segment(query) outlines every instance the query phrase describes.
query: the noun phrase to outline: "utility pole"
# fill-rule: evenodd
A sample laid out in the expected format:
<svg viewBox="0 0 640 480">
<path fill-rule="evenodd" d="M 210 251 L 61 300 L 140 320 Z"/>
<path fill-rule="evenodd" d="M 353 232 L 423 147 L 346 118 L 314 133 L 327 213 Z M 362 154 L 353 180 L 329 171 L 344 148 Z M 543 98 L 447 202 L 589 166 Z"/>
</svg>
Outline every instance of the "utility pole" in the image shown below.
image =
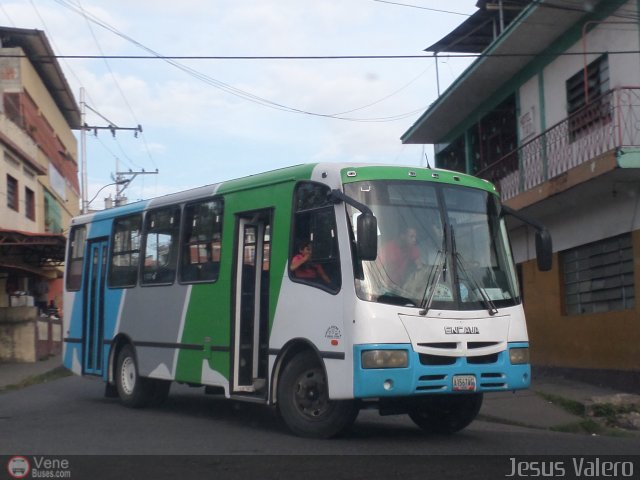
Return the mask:
<svg viewBox="0 0 640 480">
<path fill-rule="evenodd" d="M 138 133 L 142 133 L 142 126 L 130 127 L 119 127 L 105 119 L 109 122 L 109 126 L 89 126 L 85 121 L 86 111 L 85 92 L 83 87 L 80 90 L 81 116 L 81 166 L 82 170 L 81 181 L 82 198 L 81 205 L 81 213 L 84 214 L 88 213 L 88 208 L 89 204 L 87 186 L 87 169 L 86 146 L 86 131 L 93 131 L 95 135 L 101 130 L 109 130 L 115 138 L 116 131 L 121 130 L 125 130 L 134 131 L 134 135 L 137 139 Z M 138 172 L 128 181 L 120 179 L 127 184 L 118 192 L 121 193 L 137 174 L 146 173 L 147 172 Z M 158 173 L 157 169 L 156 172 L 148 172 L 151 173 Z M 95 112 L 103 118 L 98 112 Z M 122 173 L 128 174 L 126 171 Z M 90 108 L 91 110 L 96 111 Z"/>
<path fill-rule="evenodd" d="M 143 169 L 140 171 L 134 171 L 130 170 L 125 172 L 121 171 L 118 171 L 118 163 L 116 163 L 116 172 L 114 177 L 112 174 L 112 179 L 116 186 L 116 191 L 115 206 L 120 206 L 126 204 L 126 198 L 123 194 L 126 189 L 135 178 L 139 175 L 158 174 L 158 169 L 148 172 Z"/>
<path fill-rule="evenodd" d="M 81 118 L 81 171 L 81 213 L 85 215 L 88 211 L 87 173 L 86 146 L 86 131 L 84 130 L 86 110 L 84 97 L 85 95 L 84 87 L 81 87 L 80 92 Z"/>
</svg>

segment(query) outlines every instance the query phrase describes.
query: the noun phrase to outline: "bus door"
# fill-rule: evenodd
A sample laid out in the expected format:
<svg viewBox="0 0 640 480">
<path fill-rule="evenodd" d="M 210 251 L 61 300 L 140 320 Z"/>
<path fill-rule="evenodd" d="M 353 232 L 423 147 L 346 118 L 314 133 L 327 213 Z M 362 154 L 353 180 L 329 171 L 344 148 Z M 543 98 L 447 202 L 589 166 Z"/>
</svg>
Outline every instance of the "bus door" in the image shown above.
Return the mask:
<svg viewBox="0 0 640 480">
<path fill-rule="evenodd" d="M 239 215 L 236 220 L 237 230 L 235 290 L 234 321 L 233 392 L 266 394 L 266 383 L 268 366 L 268 312 L 271 223 L 271 211 L 260 211 Z"/>
<path fill-rule="evenodd" d="M 104 329 L 104 292 L 106 279 L 108 242 L 106 238 L 90 241 L 88 247 L 88 270 L 85 276 L 84 296 L 83 355 L 83 370 L 85 374 L 101 375 L 103 367 L 102 360 Z"/>
</svg>

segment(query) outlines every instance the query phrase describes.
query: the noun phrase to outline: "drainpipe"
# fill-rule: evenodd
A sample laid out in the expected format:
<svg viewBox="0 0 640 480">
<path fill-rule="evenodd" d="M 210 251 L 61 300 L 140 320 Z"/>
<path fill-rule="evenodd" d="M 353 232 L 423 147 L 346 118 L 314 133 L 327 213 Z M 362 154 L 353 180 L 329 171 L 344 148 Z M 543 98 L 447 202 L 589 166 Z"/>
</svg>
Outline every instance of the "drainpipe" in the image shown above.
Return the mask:
<svg viewBox="0 0 640 480">
<path fill-rule="evenodd" d="M 440 95 L 440 90 L 439 71 L 438 56 L 438 52 L 435 52 L 434 54 L 435 66 L 436 74 L 437 94 L 438 98 Z"/>
</svg>

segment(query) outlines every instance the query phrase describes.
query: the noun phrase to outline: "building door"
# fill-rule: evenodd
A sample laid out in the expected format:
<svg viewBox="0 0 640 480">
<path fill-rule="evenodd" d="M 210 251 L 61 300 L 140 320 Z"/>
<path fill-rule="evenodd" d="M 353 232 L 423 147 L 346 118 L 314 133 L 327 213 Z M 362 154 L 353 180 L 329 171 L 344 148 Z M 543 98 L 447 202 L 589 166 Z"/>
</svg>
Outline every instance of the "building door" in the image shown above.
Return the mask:
<svg viewBox="0 0 640 480">
<path fill-rule="evenodd" d="M 85 374 L 101 375 L 103 368 L 104 309 L 104 295 L 107 265 L 107 249 L 108 243 L 107 239 L 100 239 L 89 242 L 89 258 L 87 275 L 85 277 L 85 303 L 83 333 L 83 368 Z"/>
<path fill-rule="evenodd" d="M 270 252 L 270 211 L 261 211 L 237 216 L 237 230 L 235 294 L 233 380 L 233 391 L 239 393 L 266 394 L 266 386 L 268 355 L 268 307 Z"/>
</svg>

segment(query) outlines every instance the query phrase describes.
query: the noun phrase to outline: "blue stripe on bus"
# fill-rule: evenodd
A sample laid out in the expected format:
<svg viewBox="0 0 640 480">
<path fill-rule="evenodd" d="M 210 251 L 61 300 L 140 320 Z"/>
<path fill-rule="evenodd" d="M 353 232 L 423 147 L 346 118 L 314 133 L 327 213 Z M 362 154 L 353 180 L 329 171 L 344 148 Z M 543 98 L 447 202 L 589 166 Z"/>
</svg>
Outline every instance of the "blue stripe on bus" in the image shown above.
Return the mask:
<svg viewBox="0 0 640 480">
<path fill-rule="evenodd" d="M 102 352 L 102 377 L 106 380 L 108 372 L 107 363 L 111 346 L 110 342 L 117 333 L 116 328 L 120 306 L 125 290 L 105 288 L 105 303 Z M 83 327 L 84 323 L 83 312 L 83 299 L 86 294 L 85 290 L 86 282 L 86 270 L 83 274 L 83 282 L 82 289 L 73 293 L 73 299 L 71 303 L 71 318 L 69 324 L 69 331 L 64 333 L 67 337 L 84 339 Z M 90 242 L 101 238 L 110 239 L 113 222 L 113 210 L 98 211 L 90 217 L 91 221 L 87 223 L 87 241 Z M 65 355 L 62 362 L 66 368 L 72 369 L 75 361 L 80 362 L 84 372 L 83 342 L 75 343 L 66 343 Z M 124 206 L 118 209 L 118 216 L 141 212 L 148 205 L 149 201 L 144 201 Z"/>
<path fill-rule="evenodd" d="M 530 387 L 531 373 L 530 364 L 512 365 L 509 360 L 509 348 L 529 347 L 527 342 L 509 343 L 508 349 L 496 354 L 495 361 L 488 363 L 470 363 L 474 357 L 451 357 L 452 364 L 440 365 L 422 365 L 420 359 L 420 355 L 413 350 L 410 344 L 390 344 L 354 345 L 354 397 L 359 398 L 366 398 L 408 396 L 426 394 L 458 393 L 453 391 L 452 381 L 455 375 L 472 375 L 476 376 L 477 392 L 504 391 L 523 389 Z M 409 354 L 408 366 L 404 368 L 370 369 L 361 368 L 361 352 L 373 349 L 407 350 Z"/>
</svg>

